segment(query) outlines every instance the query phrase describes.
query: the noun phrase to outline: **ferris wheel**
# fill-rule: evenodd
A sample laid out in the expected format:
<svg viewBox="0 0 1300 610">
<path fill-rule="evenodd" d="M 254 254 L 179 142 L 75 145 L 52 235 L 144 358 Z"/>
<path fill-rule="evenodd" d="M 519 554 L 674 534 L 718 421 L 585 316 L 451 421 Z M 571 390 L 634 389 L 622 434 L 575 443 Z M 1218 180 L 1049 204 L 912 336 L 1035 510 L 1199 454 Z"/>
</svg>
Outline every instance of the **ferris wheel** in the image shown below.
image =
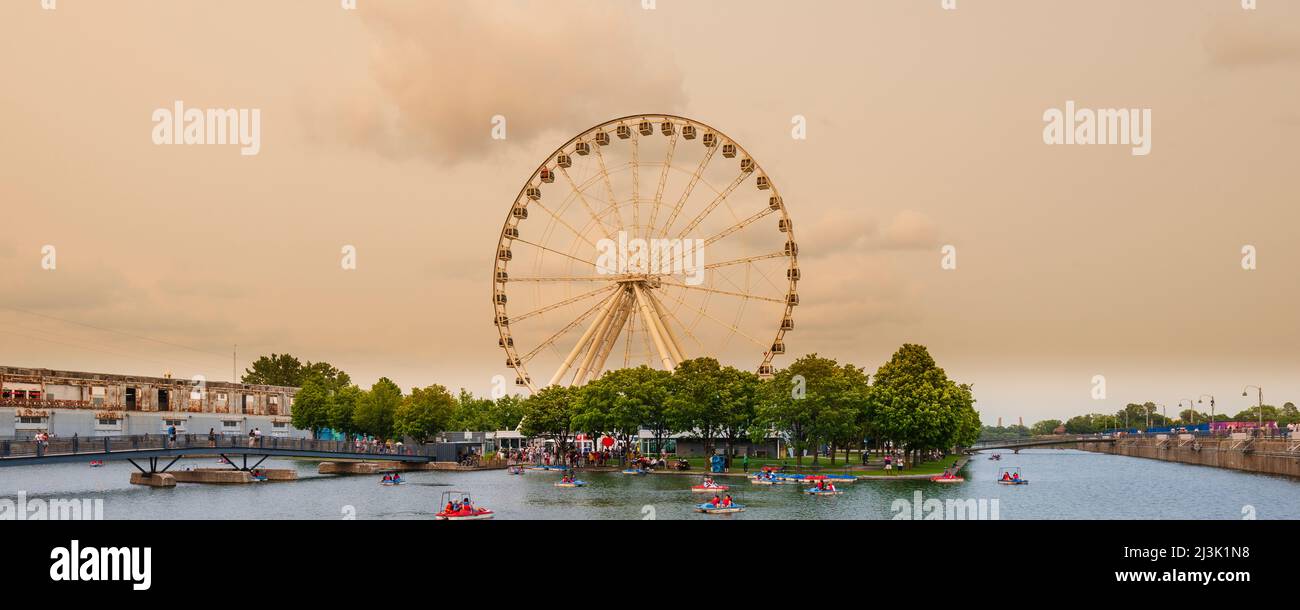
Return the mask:
<svg viewBox="0 0 1300 610">
<path fill-rule="evenodd" d="M 674 115 L 635 115 L 607 121 L 582 132 L 551 153 L 525 182 L 509 209 L 495 252 L 493 278 L 494 320 L 508 367 L 516 372 L 516 384 L 534 391 L 552 384 L 581 385 L 610 369 L 643 365 L 670 370 L 685 359 L 707 355 L 771 377 L 773 357 L 785 353 L 784 335 L 794 329 L 793 311 L 799 302 L 797 286 L 800 276 L 792 222 L 774 181 L 745 149 L 720 131 L 697 121 Z"/>
</svg>

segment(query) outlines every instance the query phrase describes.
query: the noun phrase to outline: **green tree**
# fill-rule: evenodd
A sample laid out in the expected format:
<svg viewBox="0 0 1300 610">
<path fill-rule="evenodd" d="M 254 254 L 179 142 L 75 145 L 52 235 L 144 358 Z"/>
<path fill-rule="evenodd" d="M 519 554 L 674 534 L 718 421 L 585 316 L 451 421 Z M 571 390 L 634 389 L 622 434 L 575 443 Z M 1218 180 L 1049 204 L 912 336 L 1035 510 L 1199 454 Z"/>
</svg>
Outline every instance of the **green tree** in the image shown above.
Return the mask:
<svg viewBox="0 0 1300 610">
<path fill-rule="evenodd" d="M 360 432 L 382 440 L 392 439 L 395 412 L 402 401 L 402 394 L 400 388 L 385 376 L 378 380 L 369 391 L 363 393 L 357 402 L 353 418 L 356 429 Z"/>
<path fill-rule="evenodd" d="M 500 429 L 495 421 L 493 412 L 494 404 L 492 400 L 476 397 L 468 391 L 462 388 L 455 400 L 456 405 L 451 418 L 446 429 L 451 430 L 482 431 L 492 431 Z"/>
<path fill-rule="evenodd" d="M 606 373 L 583 388 L 579 401 L 578 414 L 575 418 L 575 427 L 593 434 L 605 433 L 629 445 L 643 426 L 654 435 L 656 448 L 662 453 L 664 439 L 673 431 L 672 417 L 669 412 L 670 388 L 673 378 L 671 373 L 642 365 L 636 368 L 618 369 Z"/>
<path fill-rule="evenodd" d="M 1284 403 L 1279 414 L 1279 425 L 1285 425 L 1300 422 L 1300 412 L 1298 412 L 1295 403 L 1287 401 L 1289 402 Z"/>
<path fill-rule="evenodd" d="M 1199 412 L 1194 409 L 1187 409 L 1182 411 L 1178 414 L 1179 422 L 1183 425 L 1188 426 L 1203 422 L 1209 421 L 1209 415 L 1204 413 Z"/>
<path fill-rule="evenodd" d="M 722 430 L 723 422 L 721 393 L 723 384 L 722 368 L 716 359 L 709 357 L 701 357 L 681 361 L 672 373 L 671 394 L 668 400 L 668 408 L 675 427 L 690 437 L 701 440 L 706 454 L 713 454 L 714 441 Z"/>
<path fill-rule="evenodd" d="M 728 366 L 723 369 L 721 377 L 720 402 L 721 412 L 719 434 L 726 442 L 726 455 L 735 456 L 735 445 L 738 440 L 751 436 L 751 430 L 758 420 L 758 407 L 761 399 L 762 383 L 756 374 L 749 371 L 744 371 Z"/>
<path fill-rule="evenodd" d="M 1236 421 L 1259 421 L 1261 409 L 1259 406 L 1253 406 L 1238 413 L 1231 418 Z M 1270 405 L 1263 405 L 1262 409 L 1264 421 L 1278 421 L 1280 413 L 1277 407 Z"/>
<path fill-rule="evenodd" d="M 951 381 L 930 355 L 923 345 L 905 344 L 877 372 L 870 394 L 868 417 L 875 419 L 884 437 L 907 449 L 914 463 L 922 450 L 947 450 L 957 446 L 966 446 L 978 439 L 980 431 L 979 417 L 973 406 L 974 401 L 970 386 Z"/>
<path fill-rule="evenodd" d="M 519 430 L 526 436 L 544 437 L 555 440 L 557 449 L 563 455 L 569 448 L 569 439 L 574 429 L 572 420 L 575 412 L 577 389 L 559 385 L 551 385 L 540 390 L 523 401 L 523 419 Z"/>
<path fill-rule="evenodd" d="M 1049 419 L 1036 422 L 1030 429 L 1031 434 L 1037 436 L 1050 435 L 1055 434 L 1055 430 L 1062 425 L 1062 421 L 1054 419 Z"/>
<path fill-rule="evenodd" d="M 325 362 L 302 362 L 297 357 L 287 354 L 273 354 L 269 356 L 260 356 L 245 372 L 241 379 L 243 383 L 297 387 L 302 387 L 308 378 L 316 378 L 329 392 L 335 392 L 351 384 L 350 377 L 344 372 Z"/>
<path fill-rule="evenodd" d="M 851 449 L 861 446 L 863 423 L 866 418 L 868 397 L 870 390 L 868 375 L 860 368 L 846 363 L 838 368 L 830 379 L 826 389 L 828 396 L 825 409 L 818 419 L 815 434 L 820 443 L 828 445 L 832 466 L 835 462 L 835 454 L 838 449 L 844 449 L 846 463 Z"/>
<path fill-rule="evenodd" d="M 777 371 L 771 381 L 765 384 L 757 420 L 760 424 L 783 435 L 795 453 L 797 465 L 802 466 L 802 457 L 805 450 L 817 447 L 818 435 L 826 431 L 822 416 L 834 410 L 838 383 L 839 368 L 836 361 L 811 354 L 794 361 L 788 368 Z M 814 450 L 814 464 L 818 459 Z"/>
<path fill-rule="evenodd" d="M 301 430 L 310 430 L 314 439 L 318 435 L 319 431 L 330 426 L 331 393 L 315 379 L 308 379 L 294 397 L 294 402 L 291 412 L 291 422 L 293 426 Z"/>
<path fill-rule="evenodd" d="M 422 445 L 440 432 L 447 430 L 456 409 L 457 401 L 444 386 L 434 384 L 425 388 L 413 388 L 410 394 L 403 398 L 393 417 L 393 427 L 398 435 L 411 438 Z"/>
<path fill-rule="evenodd" d="M 261 356 L 247 369 L 242 377 L 242 382 L 248 384 L 272 385 L 294 387 L 301 387 L 303 366 L 299 359 L 289 354 L 273 354 L 269 356 Z"/>
<path fill-rule="evenodd" d="M 357 405 L 364 393 L 361 389 L 354 385 L 349 385 L 338 390 L 332 397 L 329 407 L 329 427 L 333 430 L 351 437 L 359 432 L 356 426 L 354 417 Z"/>
<path fill-rule="evenodd" d="M 307 379 L 315 379 L 331 392 L 336 392 L 352 384 L 350 376 L 345 372 L 325 362 L 308 362 L 302 367 L 301 378 L 304 384 Z"/>
<path fill-rule="evenodd" d="M 514 430 L 518 428 L 524 414 L 523 399 L 517 395 L 505 395 L 495 401 L 492 408 L 492 420 L 495 430 Z"/>
</svg>

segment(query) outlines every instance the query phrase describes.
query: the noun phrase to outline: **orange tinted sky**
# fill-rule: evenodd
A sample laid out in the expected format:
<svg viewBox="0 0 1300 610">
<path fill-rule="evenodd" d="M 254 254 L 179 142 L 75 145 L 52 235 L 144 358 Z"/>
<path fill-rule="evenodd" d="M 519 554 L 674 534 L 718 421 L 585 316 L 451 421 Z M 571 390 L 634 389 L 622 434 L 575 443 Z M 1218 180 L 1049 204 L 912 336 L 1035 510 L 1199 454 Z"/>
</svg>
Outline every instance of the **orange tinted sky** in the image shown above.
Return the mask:
<svg viewBox="0 0 1300 610">
<path fill-rule="evenodd" d="M 1296 142 L 1300 134 L 1300 3 L 1266 0 L 1248 12 L 1237 1 L 961 1 L 949 12 L 936 0 L 802 3 L 660 0 L 648 11 L 638 1 L 410 2 L 363 0 L 350 12 L 333 0 L 129 2 L 62 0 L 49 12 L 36 0 L 0 4 L 0 190 L 5 230 L 0 242 L 0 364 L 228 379 L 230 345 L 240 343 L 241 369 L 256 353 L 287 352 L 340 365 L 365 385 L 384 374 L 406 387 L 437 382 L 487 393 L 493 375 L 507 374 L 489 317 L 489 259 L 509 204 L 537 164 L 568 138 L 599 121 L 640 112 L 672 112 L 710 123 L 741 142 L 777 181 L 799 227 L 802 304 L 786 358 L 815 351 L 874 369 L 903 342 L 924 343 L 954 378 L 973 383 L 985 421 L 1115 410 L 1130 400 L 1168 403 L 1213 392 L 1223 411 L 1244 409 L 1243 384 L 1264 385 L 1266 403 L 1300 399 L 1300 253 Z M 150 113 L 177 100 L 199 107 L 261 108 L 261 152 L 246 158 L 230 147 L 167 147 L 152 144 Z M 1151 108 L 1152 154 L 1138 158 L 1119 146 L 1049 147 L 1042 142 L 1043 112 L 1070 100 L 1090 108 Z M 489 139 L 490 117 L 500 113 L 511 122 L 507 141 Z M 358 246 L 358 271 L 339 270 L 340 245 Z M 160 339 L 192 350 L 105 333 L 69 321 Z M 957 246 L 958 270 L 941 271 L 939 247 Z M 790 117 L 808 117 L 808 140 L 790 139 Z M 1109 399 L 1090 400 L 1091 377 L 1107 376 Z M 1243 244 L 1258 248 L 1258 270 L 1239 268 Z M 58 270 L 40 268 L 44 244 L 57 246 Z"/>
</svg>

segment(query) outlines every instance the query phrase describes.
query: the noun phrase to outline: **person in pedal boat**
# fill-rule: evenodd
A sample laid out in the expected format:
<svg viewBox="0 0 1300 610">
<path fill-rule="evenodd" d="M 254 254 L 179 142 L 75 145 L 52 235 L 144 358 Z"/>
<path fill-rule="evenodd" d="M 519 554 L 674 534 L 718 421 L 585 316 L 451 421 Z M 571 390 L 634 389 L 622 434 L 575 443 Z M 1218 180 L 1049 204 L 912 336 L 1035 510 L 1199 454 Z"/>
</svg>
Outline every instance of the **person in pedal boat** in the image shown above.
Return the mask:
<svg viewBox="0 0 1300 610">
<path fill-rule="evenodd" d="M 731 497 L 728 493 L 722 501 L 722 507 L 727 508 L 732 506 L 733 502 Z"/>
</svg>

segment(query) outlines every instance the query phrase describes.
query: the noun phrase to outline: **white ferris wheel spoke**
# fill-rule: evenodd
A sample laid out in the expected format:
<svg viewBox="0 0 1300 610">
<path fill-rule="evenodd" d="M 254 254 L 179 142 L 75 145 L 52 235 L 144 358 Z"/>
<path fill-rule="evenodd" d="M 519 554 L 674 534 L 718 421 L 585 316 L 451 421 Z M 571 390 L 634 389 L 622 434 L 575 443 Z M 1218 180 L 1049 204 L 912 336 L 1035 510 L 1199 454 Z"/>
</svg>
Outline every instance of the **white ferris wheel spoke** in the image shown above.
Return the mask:
<svg viewBox="0 0 1300 610">
<path fill-rule="evenodd" d="M 602 232 L 608 234 L 609 230 L 599 216 L 598 216 L 585 196 L 582 189 L 578 186 L 565 168 L 557 166 L 557 168 L 569 184 L 573 193 L 575 193 L 578 198 L 591 217 L 594 223 L 599 227 Z"/>
<path fill-rule="evenodd" d="M 579 231 L 557 214 L 542 204 L 538 199 L 537 201 L 532 201 L 530 205 L 537 206 L 549 215 L 557 222 L 567 228 L 579 238 L 585 241 L 595 249 L 596 244 L 589 239 L 586 235 Z"/>
<path fill-rule="evenodd" d="M 683 238 L 698 226 L 704 220 L 750 175 L 746 172 L 741 172 L 723 191 L 716 195 L 714 199 L 679 233 L 678 238 Z"/>
<path fill-rule="evenodd" d="M 715 146 L 707 148 L 705 155 L 697 167 L 674 208 L 672 213 L 666 222 L 661 232 L 661 236 L 667 237 L 668 233 L 694 189 L 702 177 L 703 173 L 714 154 L 721 147 Z"/>
<path fill-rule="evenodd" d="M 578 326 L 585 320 L 600 308 L 605 305 L 608 300 L 615 295 L 612 294 L 598 302 L 581 315 L 544 341 L 535 348 L 521 357 L 521 361 L 526 363 L 547 347 L 553 344 L 562 336 Z"/>
<path fill-rule="evenodd" d="M 723 230 L 708 238 L 704 241 L 704 245 L 710 245 L 750 225 L 764 217 L 774 212 L 772 208 L 769 207 Z"/>
<path fill-rule="evenodd" d="M 755 339 L 742 331 L 734 325 L 716 319 L 705 311 L 685 302 L 685 301 L 676 295 L 672 295 L 674 299 L 681 305 L 697 312 L 707 319 L 725 328 L 730 330 L 733 334 L 737 334 L 747 339 L 763 349 L 769 348 L 764 343 Z"/>
<path fill-rule="evenodd" d="M 612 290 L 618 286 L 614 285 L 601 288 L 568 298 L 550 305 L 539 308 L 518 316 L 509 317 L 511 322 L 516 322 L 533 317 L 541 314 L 597 295 L 604 292 Z"/>
<path fill-rule="evenodd" d="M 662 168 L 656 190 L 651 216 L 646 228 L 646 235 L 651 236 L 656 230 L 655 224 L 662 201 L 663 193 L 672 164 L 672 160 L 674 155 L 679 131 L 675 129 L 670 137 L 665 161 Z"/>
<path fill-rule="evenodd" d="M 620 228 L 625 227 L 621 213 L 618 208 L 617 201 L 613 188 L 611 179 L 601 150 L 603 147 L 597 144 L 592 147 L 597 159 L 599 171 L 605 187 L 609 206 L 611 208 Z"/>
<path fill-rule="evenodd" d="M 633 217 L 632 229 L 631 233 L 634 237 L 639 234 L 640 225 L 639 212 L 639 198 L 640 194 L 639 177 L 639 147 L 640 135 L 632 136 L 631 148 L 632 146 L 632 159 L 631 163 L 632 179 L 632 196 L 631 200 Z"/>
</svg>

